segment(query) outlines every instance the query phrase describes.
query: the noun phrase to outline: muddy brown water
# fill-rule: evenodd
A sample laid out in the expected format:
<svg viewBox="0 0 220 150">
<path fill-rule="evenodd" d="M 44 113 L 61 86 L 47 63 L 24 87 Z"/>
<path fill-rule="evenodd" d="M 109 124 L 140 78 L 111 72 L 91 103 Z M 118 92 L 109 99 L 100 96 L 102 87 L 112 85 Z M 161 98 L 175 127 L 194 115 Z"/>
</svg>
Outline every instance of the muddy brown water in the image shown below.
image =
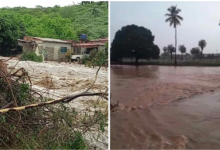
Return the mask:
<svg viewBox="0 0 220 150">
<path fill-rule="evenodd" d="M 111 113 L 111 149 L 170 149 L 174 148 L 203 149 L 220 149 L 220 92 L 218 88 L 220 81 L 220 68 L 216 67 L 178 67 L 152 66 L 142 66 L 137 68 L 130 66 L 111 66 L 111 92 L 113 100 L 119 100 L 122 105 L 118 111 Z M 190 87 L 189 98 L 184 98 L 178 101 L 171 102 L 167 98 L 175 97 L 177 92 L 181 96 L 187 93 L 187 92 Z M 159 105 L 153 101 L 156 99 L 162 101 L 169 101 L 167 105 Z M 147 91 L 155 94 L 154 95 L 146 96 Z M 193 93 L 199 86 L 200 93 Z M 157 87 L 165 84 L 165 86 L 161 90 Z M 159 95 L 170 95 L 167 97 L 162 96 Z M 169 89 L 169 93 L 165 90 Z M 148 106 L 148 103 L 153 104 Z M 212 92 L 214 88 L 216 91 Z"/>
</svg>

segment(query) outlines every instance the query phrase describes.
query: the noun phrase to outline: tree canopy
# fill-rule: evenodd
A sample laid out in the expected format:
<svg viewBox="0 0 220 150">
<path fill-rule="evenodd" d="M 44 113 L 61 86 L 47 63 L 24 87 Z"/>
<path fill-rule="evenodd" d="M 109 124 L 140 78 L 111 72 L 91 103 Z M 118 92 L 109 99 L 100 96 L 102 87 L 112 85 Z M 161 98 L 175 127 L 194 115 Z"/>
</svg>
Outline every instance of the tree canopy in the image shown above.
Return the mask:
<svg viewBox="0 0 220 150">
<path fill-rule="evenodd" d="M 0 54 L 4 55 L 8 55 L 10 54 L 12 49 L 16 49 L 17 45 L 17 39 L 22 38 L 24 37 L 25 33 L 25 29 L 24 22 L 21 20 L 20 19 L 18 15 L 12 14 L 0 14 Z"/>
<path fill-rule="evenodd" d="M 9 8 L 1 8 L 0 11 L 1 14 L 14 14 L 18 16 L 24 23 L 26 27 L 27 31 L 26 35 L 31 36 L 42 37 L 53 38 L 66 39 L 79 40 L 79 34 L 87 34 L 89 39 L 96 39 L 108 36 L 108 2 L 94 2 L 87 5 L 73 5 L 62 7 L 56 5 L 53 7 L 49 7 L 37 6 L 34 8 L 19 7 Z"/>
<path fill-rule="evenodd" d="M 193 47 L 195 48 L 192 48 L 190 52 L 191 52 L 192 55 L 196 55 L 200 53 L 200 49 L 197 47 Z"/>
<path fill-rule="evenodd" d="M 203 53 L 203 49 L 206 47 L 207 43 L 205 40 L 200 40 L 198 43 L 198 45 L 201 49 L 201 56 Z"/>
<path fill-rule="evenodd" d="M 121 29 L 117 31 L 114 39 L 111 45 L 111 57 L 112 61 L 118 61 L 125 57 L 130 58 L 135 58 L 137 64 L 139 59 L 147 59 L 151 58 L 155 59 L 159 58 L 160 50 L 158 46 L 153 43 L 154 41 L 154 37 L 149 29 L 135 25 L 128 25 L 121 28 Z"/>
<path fill-rule="evenodd" d="M 186 53 L 186 47 L 183 45 L 179 45 L 179 51 L 182 53 Z"/>
</svg>

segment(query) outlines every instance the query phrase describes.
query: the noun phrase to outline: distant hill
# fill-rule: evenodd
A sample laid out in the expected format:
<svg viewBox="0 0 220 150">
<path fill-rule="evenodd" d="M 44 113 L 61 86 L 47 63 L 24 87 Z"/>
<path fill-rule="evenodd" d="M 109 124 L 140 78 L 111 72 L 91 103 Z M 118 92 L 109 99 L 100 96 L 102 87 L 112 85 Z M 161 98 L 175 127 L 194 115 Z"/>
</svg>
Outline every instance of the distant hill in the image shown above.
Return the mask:
<svg viewBox="0 0 220 150">
<path fill-rule="evenodd" d="M 26 35 L 30 36 L 41 37 L 53 38 L 62 39 L 66 39 L 79 40 L 80 34 L 87 34 L 89 39 L 96 39 L 108 36 L 108 2 L 93 2 L 95 3 L 87 4 L 89 3 L 76 5 L 61 7 L 57 5 L 53 7 L 48 7 L 36 6 L 36 8 L 15 7 L 13 8 L 0 8 L 0 15 L 13 15 L 19 18 L 24 25 L 26 30 Z"/>
</svg>

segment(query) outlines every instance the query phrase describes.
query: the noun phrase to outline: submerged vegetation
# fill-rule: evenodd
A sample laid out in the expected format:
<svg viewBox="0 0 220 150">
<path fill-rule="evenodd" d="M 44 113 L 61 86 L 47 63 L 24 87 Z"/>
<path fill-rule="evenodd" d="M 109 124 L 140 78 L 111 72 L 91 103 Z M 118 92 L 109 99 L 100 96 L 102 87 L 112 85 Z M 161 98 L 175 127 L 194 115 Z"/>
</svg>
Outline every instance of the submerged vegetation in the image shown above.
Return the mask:
<svg viewBox="0 0 220 150">
<path fill-rule="evenodd" d="M 85 65 L 90 67 L 93 66 L 99 66 L 106 62 L 107 63 L 109 62 L 105 60 L 109 59 L 108 58 L 108 43 L 106 43 L 105 47 L 105 51 L 102 50 L 100 51 L 96 49 L 92 50 L 89 55 L 90 56 L 84 55 L 82 59 L 82 64 L 86 64 Z"/>
<path fill-rule="evenodd" d="M 25 61 L 30 60 L 28 61 L 42 62 L 43 62 L 43 56 L 41 55 L 38 56 L 35 52 L 25 52 L 27 53 L 23 53 L 20 59 L 20 60 Z"/>
</svg>

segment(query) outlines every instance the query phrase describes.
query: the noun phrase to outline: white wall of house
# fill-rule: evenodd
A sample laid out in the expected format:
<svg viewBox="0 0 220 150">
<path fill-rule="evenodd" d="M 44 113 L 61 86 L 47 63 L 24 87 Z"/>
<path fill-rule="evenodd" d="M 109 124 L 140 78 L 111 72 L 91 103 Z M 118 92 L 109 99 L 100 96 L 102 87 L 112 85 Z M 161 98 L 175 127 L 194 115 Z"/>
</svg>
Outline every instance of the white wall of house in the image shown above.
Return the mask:
<svg viewBox="0 0 220 150">
<path fill-rule="evenodd" d="M 50 42 L 43 42 L 43 49 L 47 50 L 47 51 L 49 54 L 49 60 L 55 60 L 53 61 L 61 60 L 65 59 L 65 53 L 62 53 L 61 51 L 61 47 L 67 47 L 67 50 L 71 50 L 71 43 L 60 43 L 52 42 L 54 43 Z"/>
</svg>

